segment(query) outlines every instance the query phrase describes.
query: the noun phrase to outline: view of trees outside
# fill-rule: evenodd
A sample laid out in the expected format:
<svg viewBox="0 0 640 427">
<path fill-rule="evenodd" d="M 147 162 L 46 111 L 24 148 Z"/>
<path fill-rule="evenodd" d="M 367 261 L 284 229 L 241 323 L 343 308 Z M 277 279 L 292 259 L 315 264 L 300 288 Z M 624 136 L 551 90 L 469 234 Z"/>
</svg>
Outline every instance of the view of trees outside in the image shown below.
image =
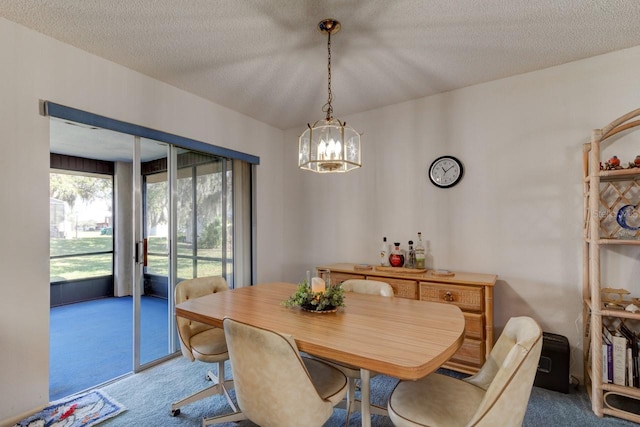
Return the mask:
<svg viewBox="0 0 640 427">
<path fill-rule="evenodd" d="M 221 161 L 179 169 L 176 195 L 177 213 L 178 278 L 183 279 L 199 276 L 222 274 L 223 198 L 223 191 L 230 195 L 231 181 L 231 171 L 227 176 L 227 189 L 223 189 Z M 147 177 L 146 192 L 146 217 L 147 221 L 148 257 L 147 273 L 166 276 L 168 272 L 167 258 L 168 250 L 167 242 L 168 228 L 168 205 L 166 173 Z M 227 205 L 227 223 L 231 224 L 232 213 L 230 196 Z M 227 245 L 231 247 L 231 237 Z"/>
<path fill-rule="evenodd" d="M 113 253 L 112 223 L 113 179 L 109 175 L 83 175 L 61 172 L 50 172 L 50 278 L 52 282 L 108 275 L 112 275 Z"/>
<path fill-rule="evenodd" d="M 113 266 L 113 234 L 112 223 L 113 177 L 107 176 L 72 174 L 65 171 L 50 172 L 50 278 L 52 282 L 111 275 Z M 225 187 L 223 188 L 222 159 L 216 159 L 209 163 L 179 169 L 176 194 L 177 212 L 178 277 L 182 279 L 200 276 L 222 274 L 223 249 L 228 259 L 232 258 L 232 171 L 227 171 Z M 168 276 L 168 232 L 169 204 L 166 172 L 145 176 L 145 218 L 148 253 L 146 273 L 164 276 Z M 227 247 L 223 248 L 223 227 L 227 227 Z M 223 216 L 223 195 L 226 195 L 226 220 Z"/>
</svg>

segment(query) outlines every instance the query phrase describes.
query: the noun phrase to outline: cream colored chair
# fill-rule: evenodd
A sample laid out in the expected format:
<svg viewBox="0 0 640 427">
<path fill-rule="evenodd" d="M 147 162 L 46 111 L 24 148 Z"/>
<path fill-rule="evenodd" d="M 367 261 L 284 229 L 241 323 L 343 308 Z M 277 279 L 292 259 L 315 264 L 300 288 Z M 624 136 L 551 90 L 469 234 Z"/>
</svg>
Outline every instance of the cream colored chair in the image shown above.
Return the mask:
<svg viewBox="0 0 640 427">
<path fill-rule="evenodd" d="M 205 420 L 204 425 L 248 419 L 263 427 L 308 427 L 321 426 L 332 415 L 334 406 L 344 398 L 347 387 L 347 379 L 340 371 L 321 361 L 301 357 L 295 342 L 291 336 L 253 326 L 225 317 L 224 326 L 235 385 L 236 396 L 241 412 Z"/>
<path fill-rule="evenodd" d="M 394 293 L 393 288 L 387 283 L 379 281 L 362 279 L 349 279 L 342 282 L 341 286 L 344 291 L 364 294 L 377 295 L 388 297 L 393 297 Z M 351 412 L 355 411 L 353 406 L 357 406 L 355 398 L 356 382 L 361 379 L 360 368 L 355 366 L 345 365 L 331 360 L 327 360 L 328 363 L 342 371 L 347 377 L 349 381 L 349 385 L 346 398 L 346 425 L 348 425 Z M 387 415 L 386 409 L 371 405 L 371 414 Z M 372 372 L 370 378 L 377 374 Z"/>
<path fill-rule="evenodd" d="M 387 283 L 379 281 L 362 279 L 349 279 L 342 282 L 341 287 L 346 292 L 352 292 L 364 294 L 378 295 L 386 297 L 393 297 L 394 295 L 393 288 Z"/>
<path fill-rule="evenodd" d="M 225 337 L 223 329 L 207 325 L 176 316 L 177 326 L 182 354 L 192 362 L 196 360 L 204 362 L 217 364 L 217 376 L 210 370 L 206 377 L 212 381 L 212 385 L 171 405 L 171 415 L 175 416 L 179 415 L 182 406 L 216 394 L 224 395 L 234 411 L 238 410 L 229 395 L 227 390 L 233 388 L 233 380 L 225 380 L 225 373 L 224 362 L 229 359 Z M 228 286 L 224 277 L 202 277 L 180 281 L 175 288 L 175 303 L 179 304 L 187 300 L 201 297 L 206 295 L 229 290 Z"/>
<path fill-rule="evenodd" d="M 445 426 L 449 427 L 464 426 L 490 427 L 497 426 L 521 426 L 524 417 L 533 384 L 542 347 L 542 331 L 533 319 L 526 317 L 516 317 L 510 319 L 487 360 L 481 369 L 476 375 L 462 380 L 435 373 L 416 381 L 400 381 L 392 393 L 388 403 L 389 417 L 396 427 L 416 426 Z"/>
</svg>

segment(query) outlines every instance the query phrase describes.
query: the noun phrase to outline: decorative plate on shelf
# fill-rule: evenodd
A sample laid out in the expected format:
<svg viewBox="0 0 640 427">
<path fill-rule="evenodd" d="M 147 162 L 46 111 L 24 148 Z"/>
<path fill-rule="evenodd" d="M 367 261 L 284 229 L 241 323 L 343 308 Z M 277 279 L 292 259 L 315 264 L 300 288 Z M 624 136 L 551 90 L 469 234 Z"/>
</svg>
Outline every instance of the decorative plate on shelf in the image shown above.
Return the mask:
<svg viewBox="0 0 640 427">
<path fill-rule="evenodd" d="M 629 230 L 640 230 L 640 213 L 638 213 L 637 208 L 639 206 L 629 205 L 625 205 L 619 209 L 616 218 L 617 223 L 623 228 Z"/>
<path fill-rule="evenodd" d="M 447 277 L 451 277 L 455 276 L 455 273 L 451 271 L 442 269 L 436 269 L 438 270 L 433 270 L 429 273 L 434 276 Z"/>
</svg>

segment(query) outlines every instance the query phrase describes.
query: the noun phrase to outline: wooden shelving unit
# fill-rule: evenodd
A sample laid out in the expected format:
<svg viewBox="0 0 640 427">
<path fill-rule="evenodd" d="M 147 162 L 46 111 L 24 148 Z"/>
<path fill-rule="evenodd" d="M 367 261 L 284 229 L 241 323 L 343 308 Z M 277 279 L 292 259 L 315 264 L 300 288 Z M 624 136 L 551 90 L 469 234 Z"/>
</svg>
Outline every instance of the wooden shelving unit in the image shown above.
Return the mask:
<svg viewBox="0 0 640 427">
<path fill-rule="evenodd" d="M 637 400 L 640 406 L 640 388 L 624 386 L 607 383 L 602 377 L 602 336 L 603 318 L 631 319 L 640 320 L 640 314 L 605 308 L 602 298 L 601 251 L 610 245 L 640 245 L 640 230 L 631 230 L 623 228 L 617 221 L 616 216 L 622 206 L 628 205 L 637 206 L 640 202 L 640 168 L 613 170 L 601 170 L 600 165 L 605 163 L 601 156 L 601 144 L 614 135 L 640 129 L 640 119 L 633 120 L 640 115 L 640 108 L 615 120 L 604 128 L 593 130 L 590 144 L 585 144 L 583 154 L 584 176 L 584 235 L 583 258 L 583 291 L 584 349 L 585 383 L 590 394 L 593 412 L 598 416 L 608 415 L 640 423 L 640 414 L 626 411 L 607 402 L 607 398 L 611 393 Z"/>
</svg>

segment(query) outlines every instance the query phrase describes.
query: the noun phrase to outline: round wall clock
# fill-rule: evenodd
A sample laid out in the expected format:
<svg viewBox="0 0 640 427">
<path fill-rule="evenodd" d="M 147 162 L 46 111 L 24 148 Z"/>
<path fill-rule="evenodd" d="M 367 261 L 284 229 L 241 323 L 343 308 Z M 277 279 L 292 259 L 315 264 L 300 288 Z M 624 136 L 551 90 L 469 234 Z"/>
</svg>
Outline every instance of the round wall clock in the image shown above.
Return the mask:
<svg viewBox="0 0 640 427">
<path fill-rule="evenodd" d="M 442 156 L 434 160 L 429 168 L 429 178 L 434 185 L 441 188 L 448 188 L 454 186 L 462 179 L 464 170 L 461 162 L 456 157 L 446 155 L 448 156 Z"/>
</svg>

